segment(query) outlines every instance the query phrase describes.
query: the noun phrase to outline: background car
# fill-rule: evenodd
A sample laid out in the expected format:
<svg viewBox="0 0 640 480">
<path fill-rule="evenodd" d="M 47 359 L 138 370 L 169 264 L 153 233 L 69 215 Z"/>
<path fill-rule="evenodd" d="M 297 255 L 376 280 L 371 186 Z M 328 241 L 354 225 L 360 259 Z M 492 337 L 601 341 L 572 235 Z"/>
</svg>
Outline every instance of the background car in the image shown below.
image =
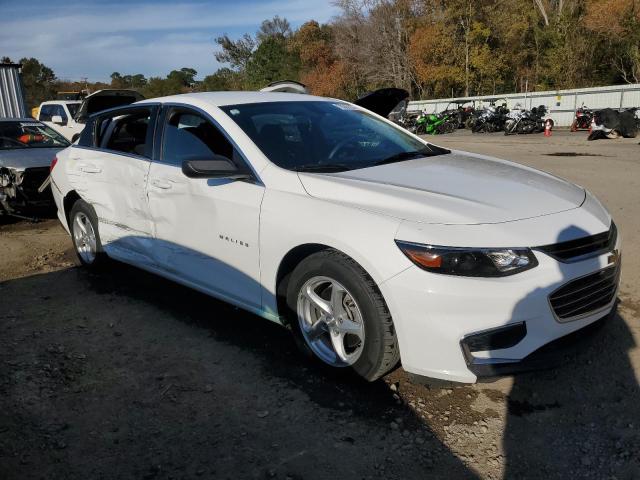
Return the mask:
<svg viewBox="0 0 640 480">
<path fill-rule="evenodd" d="M 118 89 L 103 89 L 90 94 L 81 101 L 55 100 L 43 102 L 39 107 L 37 119 L 57 131 L 70 141 L 75 141 L 82 131 L 89 116 L 100 111 L 119 106 L 129 104 L 144 98 L 140 93 L 134 90 Z"/>
<path fill-rule="evenodd" d="M 24 215 L 29 214 L 53 207 L 50 188 L 40 192 L 39 188 L 48 177 L 51 163 L 57 152 L 69 146 L 69 142 L 61 135 L 45 125 L 32 119 L 0 119 L 0 215 L 5 214 Z"/>
</svg>

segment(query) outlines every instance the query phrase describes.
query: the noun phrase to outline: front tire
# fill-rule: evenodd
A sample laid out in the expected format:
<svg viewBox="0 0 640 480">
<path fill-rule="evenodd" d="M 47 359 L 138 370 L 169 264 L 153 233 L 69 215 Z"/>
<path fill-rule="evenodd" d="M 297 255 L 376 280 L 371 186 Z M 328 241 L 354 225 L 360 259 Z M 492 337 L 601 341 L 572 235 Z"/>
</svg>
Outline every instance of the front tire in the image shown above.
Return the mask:
<svg viewBox="0 0 640 480">
<path fill-rule="evenodd" d="M 69 217 L 69 225 L 75 253 L 82 266 L 92 269 L 97 269 L 106 263 L 107 257 L 104 251 L 99 237 L 97 216 L 93 208 L 89 204 L 82 200 L 77 200 L 72 207 Z"/>
<path fill-rule="evenodd" d="M 335 250 L 325 250 L 307 257 L 292 272 L 288 285 L 286 297 L 289 314 L 289 321 L 298 345 L 304 353 L 334 368 L 349 367 L 358 375 L 369 381 L 373 381 L 387 373 L 398 364 L 400 355 L 392 319 L 385 302 L 374 281 L 354 260 Z"/>
</svg>

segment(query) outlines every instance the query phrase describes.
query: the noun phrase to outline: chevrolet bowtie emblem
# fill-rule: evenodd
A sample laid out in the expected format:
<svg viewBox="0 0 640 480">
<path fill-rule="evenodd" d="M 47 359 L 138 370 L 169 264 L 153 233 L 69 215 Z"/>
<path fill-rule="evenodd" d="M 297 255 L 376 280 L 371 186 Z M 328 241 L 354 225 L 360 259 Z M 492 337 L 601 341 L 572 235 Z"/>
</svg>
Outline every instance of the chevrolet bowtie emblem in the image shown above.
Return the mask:
<svg viewBox="0 0 640 480">
<path fill-rule="evenodd" d="M 610 265 L 619 263 L 620 259 L 620 254 L 618 250 L 616 249 L 614 249 L 611 254 L 611 255 L 608 256 L 608 264 Z"/>
</svg>

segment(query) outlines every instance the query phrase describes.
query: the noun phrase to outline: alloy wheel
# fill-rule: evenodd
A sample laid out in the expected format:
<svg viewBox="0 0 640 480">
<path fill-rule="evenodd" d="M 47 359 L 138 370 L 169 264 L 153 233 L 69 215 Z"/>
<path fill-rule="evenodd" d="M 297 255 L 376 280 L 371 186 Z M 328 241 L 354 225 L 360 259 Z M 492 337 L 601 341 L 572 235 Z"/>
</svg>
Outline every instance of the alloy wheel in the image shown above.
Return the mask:
<svg viewBox="0 0 640 480">
<path fill-rule="evenodd" d="M 96 258 L 97 248 L 97 242 L 96 235 L 90 220 L 86 214 L 80 211 L 76 213 L 73 222 L 73 233 L 74 245 L 79 256 L 85 264 L 90 264 L 94 262 Z"/>
<path fill-rule="evenodd" d="M 297 303 L 297 313 L 300 329 L 307 344 L 314 354 L 327 364 L 338 367 L 344 367 L 352 365 L 358 360 L 364 348 L 365 336 L 364 322 L 361 311 L 351 293 L 341 284 L 335 280 L 324 276 L 317 276 L 306 281 L 299 291 Z"/>
</svg>

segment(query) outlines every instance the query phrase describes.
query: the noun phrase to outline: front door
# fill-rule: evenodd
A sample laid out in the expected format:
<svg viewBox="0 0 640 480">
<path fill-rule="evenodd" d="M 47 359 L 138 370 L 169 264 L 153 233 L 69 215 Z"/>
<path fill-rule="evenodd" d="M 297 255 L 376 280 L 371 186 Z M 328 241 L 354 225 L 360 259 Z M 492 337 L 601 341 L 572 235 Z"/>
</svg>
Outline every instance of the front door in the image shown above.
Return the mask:
<svg viewBox="0 0 640 480">
<path fill-rule="evenodd" d="M 261 291 L 259 281 L 259 216 L 264 187 L 256 181 L 235 181 L 228 179 L 203 179 L 189 178 L 182 173 L 183 160 L 207 159 L 217 154 L 232 159 L 238 166 L 245 161 L 226 135 L 211 118 L 201 112 L 184 107 L 171 107 L 166 110 L 159 130 L 162 139 L 157 161 L 151 163 L 148 185 L 148 199 L 154 226 L 155 243 L 153 250 L 156 263 L 171 275 L 178 277 L 197 287 L 254 308 L 261 308 Z"/>
</svg>

